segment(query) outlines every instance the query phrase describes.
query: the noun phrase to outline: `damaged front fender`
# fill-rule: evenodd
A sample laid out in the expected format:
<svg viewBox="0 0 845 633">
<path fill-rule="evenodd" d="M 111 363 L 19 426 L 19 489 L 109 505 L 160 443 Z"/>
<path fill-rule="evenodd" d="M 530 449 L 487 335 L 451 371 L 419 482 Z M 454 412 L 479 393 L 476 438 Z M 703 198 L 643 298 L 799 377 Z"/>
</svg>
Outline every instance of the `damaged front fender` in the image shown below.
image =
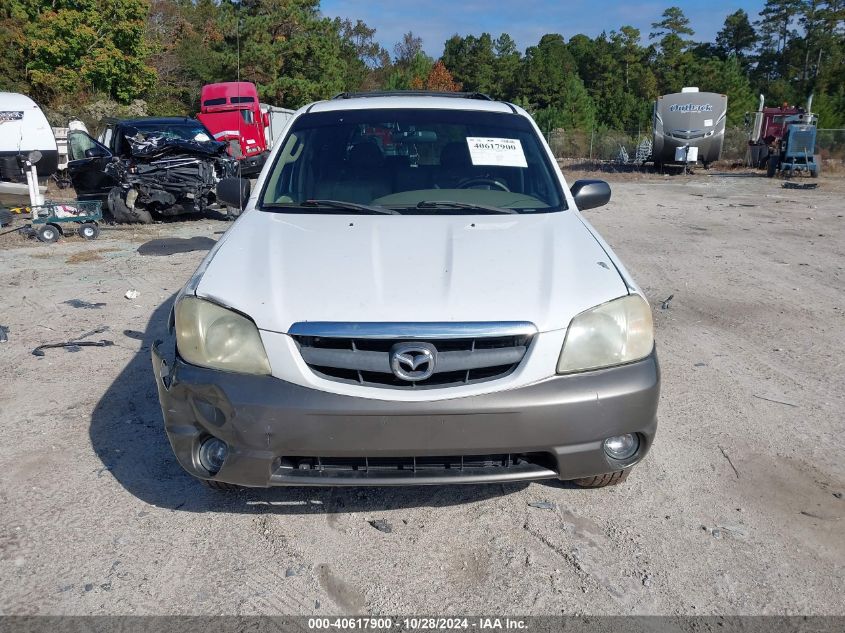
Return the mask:
<svg viewBox="0 0 845 633">
<path fill-rule="evenodd" d="M 216 201 L 216 185 L 223 178 L 233 175 L 236 171 L 237 162 L 226 153 L 226 144 L 215 141 L 204 142 L 171 138 L 150 134 L 146 136 L 138 134 L 125 134 L 130 148 L 130 158 L 111 162 L 106 169 L 118 183 L 122 192 L 118 199 L 110 195 L 109 206 L 116 219 L 131 221 L 144 220 L 140 213 L 167 215 L 202 212 Z"/>
</svg>

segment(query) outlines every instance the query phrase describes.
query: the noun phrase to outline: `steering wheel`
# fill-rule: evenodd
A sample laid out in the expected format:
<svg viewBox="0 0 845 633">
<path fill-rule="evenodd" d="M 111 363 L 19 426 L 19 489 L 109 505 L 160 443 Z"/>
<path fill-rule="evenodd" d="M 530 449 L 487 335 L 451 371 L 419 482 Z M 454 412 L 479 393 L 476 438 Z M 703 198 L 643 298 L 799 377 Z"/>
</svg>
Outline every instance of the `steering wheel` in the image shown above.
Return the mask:
<svg viewBox="0 0 845 633">
<path fill-rule="evenodd" d="M 495 188 L 501 191 L 510 192 L 510 190 L 507 185 L 499 181 L 490 178 L 480 177 L 476 177 L 463 182 L 458 185 L 458 189 L 466 189 L 473 188 L 477 185 L 488 185 L 492 188 Z"/>
</svg>

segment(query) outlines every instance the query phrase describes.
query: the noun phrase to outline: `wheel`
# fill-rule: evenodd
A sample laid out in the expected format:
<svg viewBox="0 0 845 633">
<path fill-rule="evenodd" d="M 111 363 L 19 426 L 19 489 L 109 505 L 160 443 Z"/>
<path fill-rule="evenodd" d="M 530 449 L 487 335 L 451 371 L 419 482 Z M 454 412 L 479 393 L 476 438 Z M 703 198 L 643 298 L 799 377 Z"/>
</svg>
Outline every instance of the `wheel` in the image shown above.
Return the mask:
<svg viewBox="0 0 845 633">
<path fill-rule="evenodd" d="M 39 241 L 46 243 L 54 243 L 60 238 L 61 234 L 59 227 L 53 224 L 43 224 L 36 229 L 36 236 Z"/>
<path fill-rule="evenodd" d="M 124 191 L 119 187 L 113 187 L 108 194 L 108 206 L 114 219 L 119 222 L 151 224 L 153 220 L 150 212 L 145 209 L 130 206 L 126 204 Z"/>
<path fill-rule="evenodd" d="M 599 488 L 611 485 L 615 485 L 624 482 L 632 469 L 628 468 L 623 470 L 587 478 L 581 478 L 573 480 L 574 484 L 580 487 L 587 488 Z"/>
<path fill-rule="evenodd" d="M 4 208 L 0 208 L 0 227 L 4 227 L 9 225 L 12 221 L 14 216 L 10 210 Z"/>
<path fill-rule="evenodd" d="M 234 491 L 241 490 L 242 486 L 214 480 L 210 480 L 202 479 L 202 483 L 207 487 L 211 489 L 223 491 Z"/>
<path fill-rule="evenodd" d="M 100 234 L 100 230 L 97 224 L 93 222 L 86 222 L 81 224 L 77 229 L 77 234 L 81 237 L 88 240 L 92 240 L 97 238 Z"/>
<path fill-rule="evenodd" d="M 774 155 L 769 156 L 767 168 L 767 177 L 772 178 L 775 174 L 777 170 L 780 161 L 778 156 Z"/>
</svg>

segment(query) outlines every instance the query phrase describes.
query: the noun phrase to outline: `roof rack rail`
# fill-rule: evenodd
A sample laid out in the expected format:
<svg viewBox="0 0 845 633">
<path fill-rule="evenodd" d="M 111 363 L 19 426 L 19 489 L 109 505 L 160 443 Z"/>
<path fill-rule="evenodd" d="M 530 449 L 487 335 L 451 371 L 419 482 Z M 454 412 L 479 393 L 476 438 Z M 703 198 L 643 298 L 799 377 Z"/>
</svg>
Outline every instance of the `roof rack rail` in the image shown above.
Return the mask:
<svg viewBox="0 0 845 633">
<path fill-rule="evenodd" d="M 486 94 L 478 92 L 444 92 L 430 91 L 408 90 L 395 90 L 391 91 L 348 92 L 339 93 L 332 98 L 333 100 L 340 99 L 375 97 L 403 96 L 416 97 L 438 97 L 457 98 L 472 99 L 488 101 L 493 101 L 492 97 Z"/>
</svg>

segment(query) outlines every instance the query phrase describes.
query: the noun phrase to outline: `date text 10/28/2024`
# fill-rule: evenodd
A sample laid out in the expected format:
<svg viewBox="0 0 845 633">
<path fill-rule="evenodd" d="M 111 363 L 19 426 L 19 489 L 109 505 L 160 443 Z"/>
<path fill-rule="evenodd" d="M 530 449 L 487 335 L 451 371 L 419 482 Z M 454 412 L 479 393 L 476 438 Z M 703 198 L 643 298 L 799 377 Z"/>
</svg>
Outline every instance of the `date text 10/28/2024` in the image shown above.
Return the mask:
<svg viewBox="0 0 845 633">
<path fill-rule="evenodd" d="M 448 630 L 486 630 L 490 631 L 511 630 L 524 630 L 528 628 L 525 620 L 517 618 L 479 617 L 470 618 L 466 617 L 405 617 L 396 619 L 387 617 L 340 617 L 332 618 L 325 618 L 309 618 L 307 624 L 309 630 L 356 630 L 379 631 L 404 630 L 422 631 L 429 630 L 433 631 Z"/>
</svg>

